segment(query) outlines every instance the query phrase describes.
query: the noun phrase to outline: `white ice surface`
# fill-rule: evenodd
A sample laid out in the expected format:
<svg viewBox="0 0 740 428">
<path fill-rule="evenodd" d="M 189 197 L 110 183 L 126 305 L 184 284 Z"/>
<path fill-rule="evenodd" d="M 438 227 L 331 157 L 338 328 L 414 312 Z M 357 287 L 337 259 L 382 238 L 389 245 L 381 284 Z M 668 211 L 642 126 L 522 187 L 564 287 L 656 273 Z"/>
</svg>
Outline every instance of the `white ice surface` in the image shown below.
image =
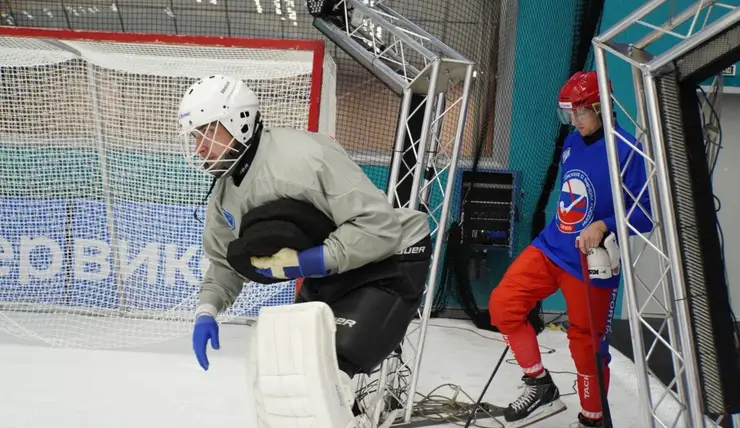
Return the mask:
<svg viewBox="0 0 740 428">
<path fill-rule="evenodd" d="M 0 428 L 196 428 L 209 427 L 252 428 L 245 404 L 249 398 L 245 385 L 247 342 L 252 329 L 245 326 L 223 325 L 220 352 L 210 351 L 211 369 L 207 372 L 201 370 L 192 354 L 189 336 L 140 349 L 121 351 L 97 351 L 49 348 L 0 334 Z M 426 394 L 440 384 L 451 383 L 459 385 L 469 396 L 478 397 L 504 347 L 499 334 L 477 330 L 467 321 L 433 319 L 431 323 L 424 355 L 418 393 Z M 622 428 L 641 428 L 634 363 L 613 349 L 612 379 L 609 397 L 615 426 Z M 546 331 L 539 337 L 545 366 L 554 372 L 575 372 L 564 332 Z M 521 371 L 513 364 L 503 364 L 484 400 L 503 407 L 518 396 Z M 539 424 L 535 428 L 571 427 L 579 410 L 577 395 L 567 395 L 563 398 L 569 409 Z M 573 393 L 575 374 L 552 374 L 563 395 Z M 678 408 L 672 401 L 661 405 L 661 412 L 675 412 Z M 502 426 L 491 419 L 480 422 L 480 426 Z M 442 424 L 435 426 L 447 428 L 462 425 Z M 441 389 L 440 393 L 450 395 L 450 389 Z"/>
</svg>

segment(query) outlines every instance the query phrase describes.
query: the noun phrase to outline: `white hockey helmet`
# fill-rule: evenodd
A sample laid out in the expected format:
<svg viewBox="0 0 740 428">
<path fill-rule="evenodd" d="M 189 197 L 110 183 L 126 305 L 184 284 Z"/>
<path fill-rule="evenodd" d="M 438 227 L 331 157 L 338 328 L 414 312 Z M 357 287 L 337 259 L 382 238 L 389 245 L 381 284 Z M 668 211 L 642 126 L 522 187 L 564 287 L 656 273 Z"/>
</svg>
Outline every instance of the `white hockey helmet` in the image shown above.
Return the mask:
<svg viewBox="0 0 740 428">
<path fill-rule="evenodd" d="M 258 97 L 242 80 L 231 76 L 215 75 L 198 80 L 187 89 L 181 101 L 178 113 L 180 128 L 181 142 L 188 163 L 218 178 L 230 174 L 238 161 L 244 154 L 253 140 L 260 109 Z"/>
</svg>

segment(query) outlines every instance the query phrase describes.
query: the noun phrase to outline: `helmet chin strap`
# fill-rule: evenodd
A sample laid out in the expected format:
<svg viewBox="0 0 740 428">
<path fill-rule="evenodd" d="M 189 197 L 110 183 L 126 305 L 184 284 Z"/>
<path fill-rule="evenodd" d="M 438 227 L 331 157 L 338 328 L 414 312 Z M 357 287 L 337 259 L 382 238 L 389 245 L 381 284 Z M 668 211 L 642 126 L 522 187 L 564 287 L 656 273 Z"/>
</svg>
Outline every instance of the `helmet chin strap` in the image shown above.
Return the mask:
<svg viewBox="0 0 740 428">
<path fill-rule="evenodd" d="M 254 158 L 262 133 L 263 125 L 258 112 L 255 119 L 255 128 L 253 133 L 249 140 L 244 143 L 239 144 L 240 146 L 239 150 L 231 151 L 220 159 L 213 163 L 211 168 L 216 171 L 206 171 L 216 179 L 229 177 L 233 177 L 238 186 L 246 173 Z"/>
<path fill-rule="evenodd" d="M 223 176 L 227 177 L 231 176 L 238 187 L 247 173 L 255 157 L 261 139 L 263 128 L 263 123 L 258 112 L 255 121 L 255 128 L 252 137 L 244 144 L 244 148 L 241 152 L 237 154 L 237 159 L 234 165 Z"/>
<path fill-rule="evenodd" d="M 224 172 L 212 173 L 214 177 L 207 193 L 203 199 L 202 203 L 206 203 L 218 180 L 230 176 L 234 179 L 236 186 L 240 185 L 254 159 L 262 136 L 263 124 L 259 117 L 259 112 L 255 122 L 255 130 L 249 141 L 243 145 L 243 149 L 236 153 L 232 158 L 239 158 L 229 170 Z M 193 214 L 194 218 L 202 224 L 204 222 L 197 216 L 197 208 Z"/>
</svg>

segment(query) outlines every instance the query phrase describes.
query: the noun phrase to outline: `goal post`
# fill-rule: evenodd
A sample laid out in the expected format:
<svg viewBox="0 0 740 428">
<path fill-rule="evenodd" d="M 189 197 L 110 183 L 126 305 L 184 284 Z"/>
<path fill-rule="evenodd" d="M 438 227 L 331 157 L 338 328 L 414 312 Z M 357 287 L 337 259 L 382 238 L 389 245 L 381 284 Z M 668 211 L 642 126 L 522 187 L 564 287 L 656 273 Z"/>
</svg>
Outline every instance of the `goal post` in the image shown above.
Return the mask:
<svg viewBox="0 0 740 428">
<path fill-rule="evenodd" d="M 212 179 L 188 166 L 177 142 L 177 109 L 182 94 L 196 79 L 214 74 L 230 74 L 243 78 L 259 96 L 266 125 L 312 130 L 335 136 L 336 104 L 336 67 L 321 41 L 110 33 L 0 26 L 0 280 L 0 332 L 41 341 L 54 346 L 89 348 L 122 348 L 168 339 L 189 332 L 201 278 L 208 264 L 201 247 L 205 200 Z M 261 306 L 292 302 L 293 282 L 265 286 L 248 283 L 234 305 L 222 318 L 255 316 Z"/>
</svg>

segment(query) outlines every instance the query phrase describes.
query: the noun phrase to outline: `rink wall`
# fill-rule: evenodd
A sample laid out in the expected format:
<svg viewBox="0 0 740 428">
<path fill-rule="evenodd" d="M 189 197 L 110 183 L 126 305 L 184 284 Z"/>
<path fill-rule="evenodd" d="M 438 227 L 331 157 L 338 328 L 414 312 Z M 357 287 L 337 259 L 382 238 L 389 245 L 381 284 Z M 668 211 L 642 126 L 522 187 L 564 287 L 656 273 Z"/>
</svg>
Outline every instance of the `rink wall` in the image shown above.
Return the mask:
<svg viewBox="0 0 740 428">
<path fill-rule="evenodd" d="M 0 214 L 1 218 L 28 219 L 24 221 L 5 221 L 0 224 L 0 302 L 9 303 L 17 302 L 108 309 L 117 309 L 124 298 L 126 310 L 172 310 L 198 291 L 200 281 L 209 265 L 202 252 L 201 239 L 202 226 L 193 217 L 194 210 L 198 210 L 202 219 L 204 212 L 202 206 L 164 204 L 140 202 L 113 202 L 111 207 L 115 221 L 112 229 L 108 223 L 107 204 L 102 201 L 23 197 L 0 199 Z M 293 287 L 287 287 L 265 301 L 268 306 L 293 301 Z M 255 316 L 259 307 L 245 307 L 244 312 L 233 315 Z"/>
<path fill-rule="evenodd" d="M 105 202 L 76 199 L 62 199 L 21 197 L 0 199 L 0 217 L 28 220 L 13 222 L 4 222 L 0 230 L 0 301 L 28 301 L 29 296 L 34 296 L 35 303 L 62 303 L 74 305 L 114 308 L 118 306 L 117 284 L 112 248 L 111 230 L 108 226 Z M 131 290 L 145 287 L 150 290 L 160 289 L 163 302 L 138 301 L 139 295 L 132 293 L 126 296 L 127 303 L 135 307 L 169 307 L 163 303 L 180 301 L 197 289 L 197 280 L 205 269 L 196 223 L 192 215 L 194 206 L 120 202 L 111 204 L 115 220 L 116 249 L 121 263 L 120 273 L 124 284 Z"/>
</svg>

